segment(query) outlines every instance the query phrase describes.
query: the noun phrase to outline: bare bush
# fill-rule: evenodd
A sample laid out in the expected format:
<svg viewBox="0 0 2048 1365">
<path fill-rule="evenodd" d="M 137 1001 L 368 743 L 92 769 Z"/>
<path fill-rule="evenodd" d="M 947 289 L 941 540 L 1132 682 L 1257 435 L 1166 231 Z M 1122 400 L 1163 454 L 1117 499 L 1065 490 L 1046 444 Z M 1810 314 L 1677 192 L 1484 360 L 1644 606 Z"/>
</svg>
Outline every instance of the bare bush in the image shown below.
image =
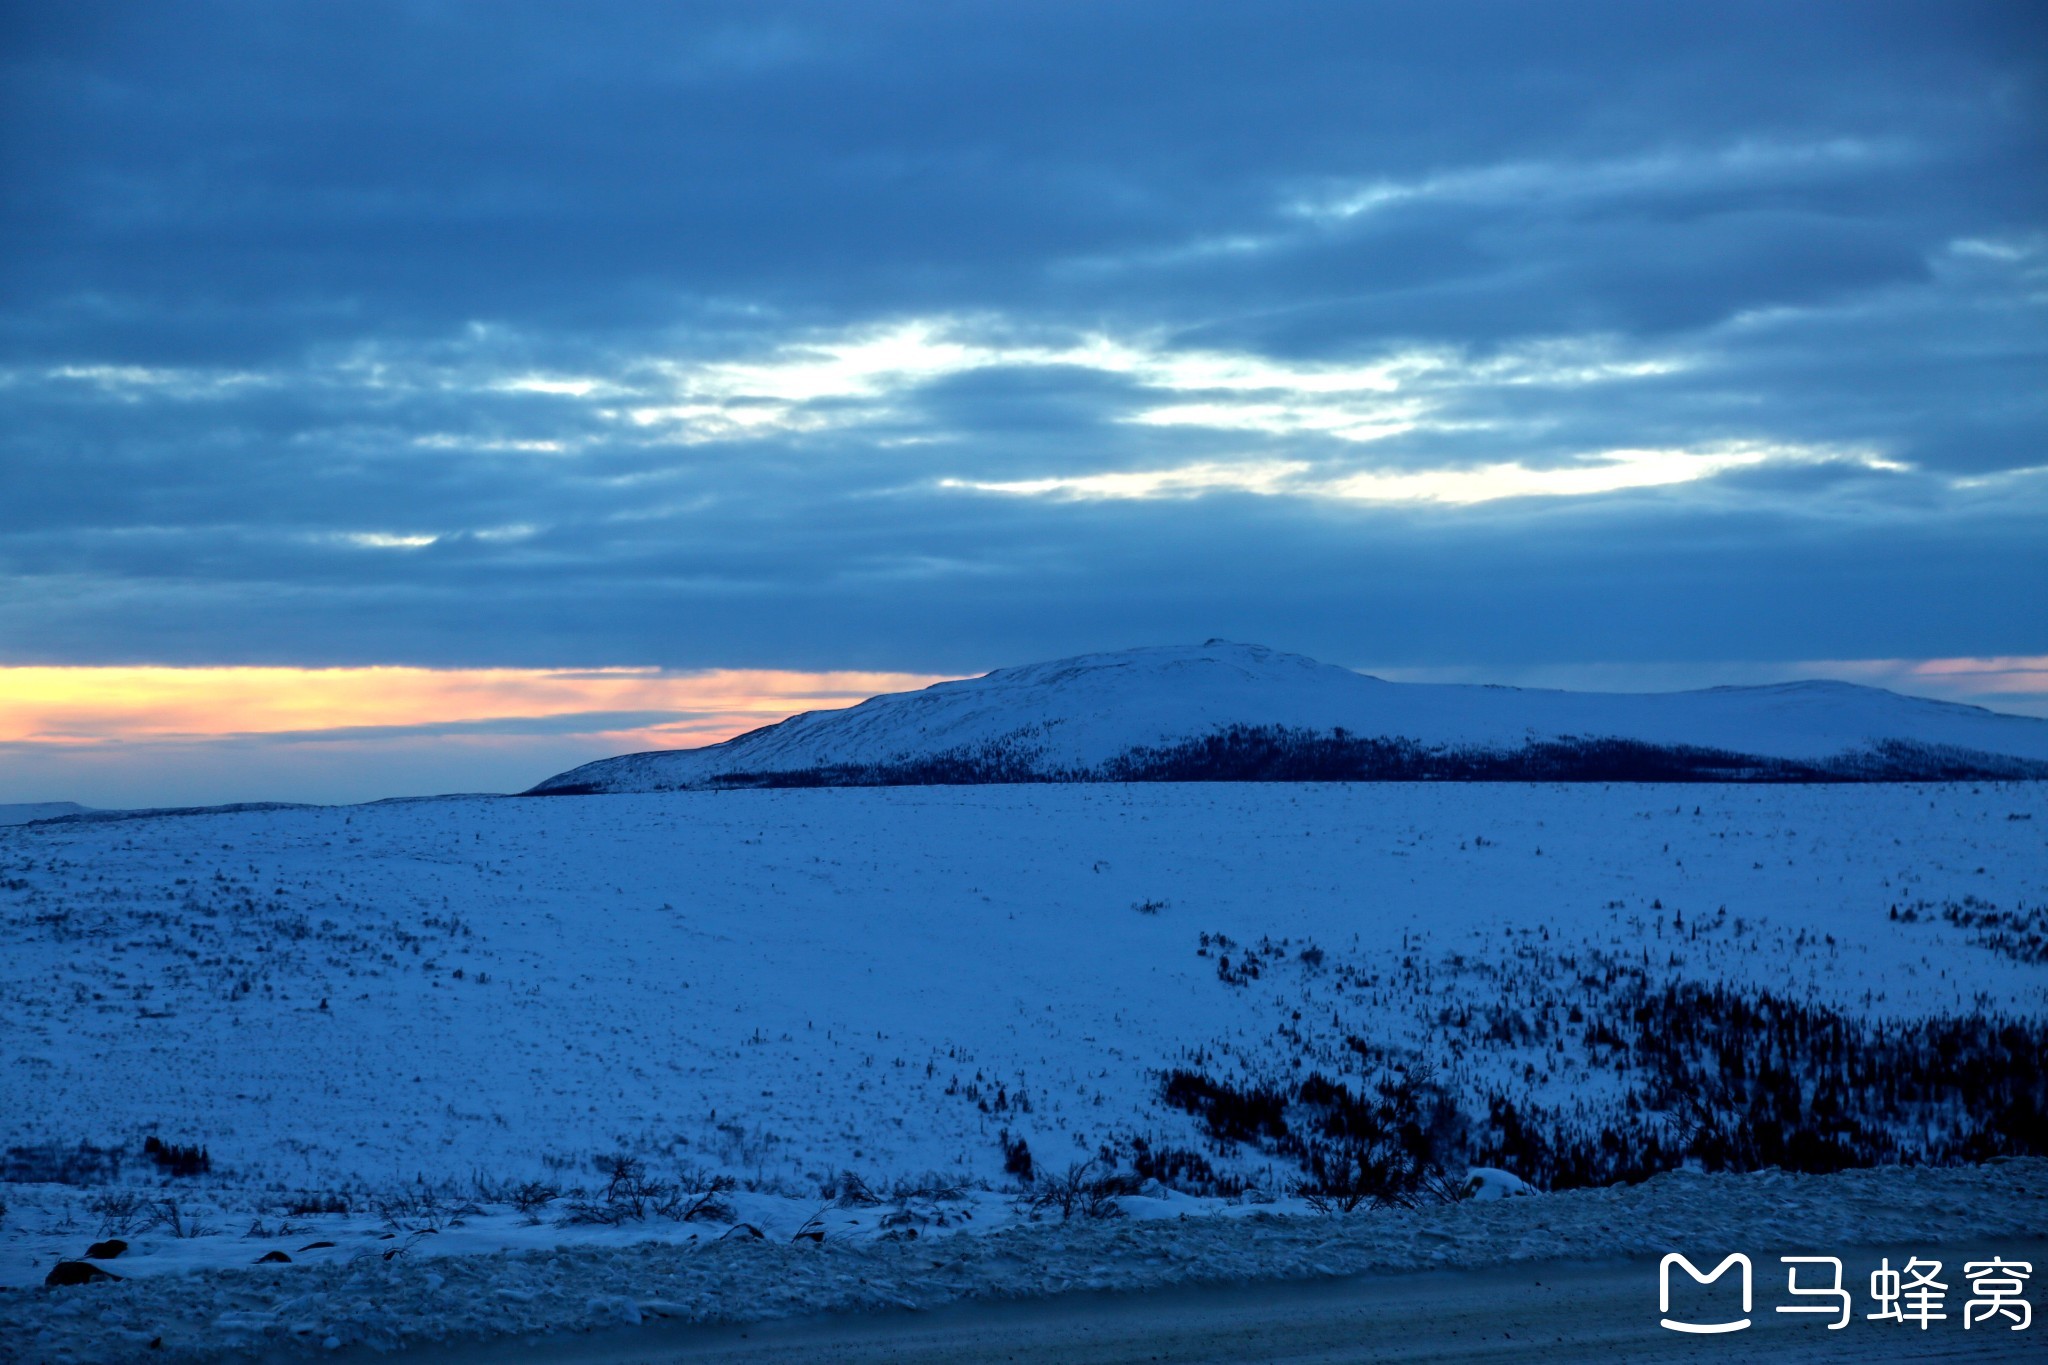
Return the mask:
<svg viewBox="0 0 2048 1365">
<path fill-rule="evenodd" d="M 668 1181 L 650 1177 L 640 1159 L 621 1154 L 599 1158 L 596 1164 L 607 1183 L 593 1195 L 578 1191 L 567 1204 L 563 1222 L 616 1226 L 657 1216 L 680 1222 L 733 1220 L 733 1209 L 725 1195 L 734 1188 L 733 1178 L 690 1168 L 683 1171 L 681 1180 Z"/>
<path fill-rule="evenodd" d="M 669 1215 L 682 1222 L 704 1221 L 711 1222 L 733 1222 L 737 1216 L 732 1205 L 724 1196 L 734 1188 L 735 1182 L 729 1176 L 687 1172 L 680 1187 L 690 1192 L 680 1198 L 680 1211 Z"/>
<path fill-rule="evenodd" d="M 1065 1172 L 1055 1176 L 1041 1175 L 1026 1206 L 1034 1215 L 1057 1211 L 1064 1222 L 1078 1213 L 1089 1218 L 1107 1218 L 1120 1216 L 1122 1211 L 1116 1202 L 1119 1197 L 1136 1194 L 1141 1183 L 1135 1176 L 1111 1172 L 1095 1174 L 1096 1161 L 1091 1160 L 1068 1166 Z"/>
<path fill-rule="evenodd" d="M 946 1201 L 960 1199 L 965 1191 L 961 1180 L 937 1171 L 927 1171 L 914 1177 L 901 1177 L 892 1184 L 890 1194 L 892 1200 L 899 1202 L 911 1199 L 921 1199 L 933 1201 Z"/>
<path fill-rule="evenodd" d="M 197 1214 L 185 1214 L 176 1200 L 166 1199 L 156 1203 L 153 1217 L 143 1225 L 143 1230 L 160 1227 L 175 1239 L 189 1239 L 215 1235 L 219 1229 L 203 1222 Z"/>
<path fill-rule="evenodd" d="M 149 1201 L 139 1191 L 125 1190 L 109 1190 L 94 1196 L 86 1201 L 85 1209 L 100 1219 L 98 1236 L 102 1238 L 123 1236 L 143 1225 L 149 1216 Z"/>
<path fill-rule="evenodd" d="M 844 1208 L 870 1207 L 883 1202 L 882 1197 L 876 1194 L 856 1172 L 849 1169 L 843 1171 L 825 1192 L 828 1198 L 833 1198 L 838 1206 Z"/>
<path fill-rule="evenodd" d="M 561 1195 L 559 1189 L 553 1185 L 539 1180 L 528 1180 L 506 1190 L 503 1202 L 509 1203 L 518 1213 L 531 1217 L 536 1215 L 538 1210 Z"/>
<path fill-rule="evenodd" d="M 1337 1150 L 1315 1153 L 1314 1175 L 1293 1185 L 1292 1192 L 1303 1198 L 1318 1213 L 1350 1213 L 1361 1207 L 1413 1207 L 1412 1189 L 1420 1183 L 1421 1173 L 1413 1169 L 1401 1149 L 1382 1142 L 1353 1142 Z"/>
<path fill-rule="evenodd" d="M 452 1213 L 430 1189 L 396 1192 L 373 1202 L 377 1213 L 394 1231 L 413 1232 L 437 1232 L 451 1219 Z"/>
</svg>

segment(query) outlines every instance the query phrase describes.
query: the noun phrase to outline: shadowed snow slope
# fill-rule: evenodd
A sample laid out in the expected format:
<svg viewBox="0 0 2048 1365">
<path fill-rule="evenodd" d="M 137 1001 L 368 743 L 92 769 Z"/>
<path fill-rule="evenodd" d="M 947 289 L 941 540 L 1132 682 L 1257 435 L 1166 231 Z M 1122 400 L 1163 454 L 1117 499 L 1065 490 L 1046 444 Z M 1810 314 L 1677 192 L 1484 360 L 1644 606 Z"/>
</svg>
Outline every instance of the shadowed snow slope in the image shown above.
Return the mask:
<svg viewBox="0 0 2048 1365">
<path fill-rule="evenodd" d="M 1486 686 L 1394 683 L 1307 658 L 1251 645 L 1212 641 L 1201 646 L 1134 649 L 1024 666 L 796 717 L 707 748 L 634 754 L 589 764 L 544 781 L 535 792 L 643 791 L 731 785 L 847 785 L 1065 780 L 1321 780 L 1423 779 L 1598 780 L 1836 780 L 2048 777 L 2048 722 L 1837 682 L 1808 682 L 1658 694 L 1603 694 Z"/>
</svg>

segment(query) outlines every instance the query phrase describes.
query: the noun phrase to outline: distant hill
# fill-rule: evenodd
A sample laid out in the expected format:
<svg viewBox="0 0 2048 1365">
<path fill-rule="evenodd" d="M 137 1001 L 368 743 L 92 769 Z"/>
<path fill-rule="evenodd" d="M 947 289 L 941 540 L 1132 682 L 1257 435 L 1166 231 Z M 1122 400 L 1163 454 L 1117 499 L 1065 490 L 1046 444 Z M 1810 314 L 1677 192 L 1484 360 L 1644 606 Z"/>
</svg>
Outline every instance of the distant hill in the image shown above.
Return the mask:
<svg viewBox="0 0 2048 1365">
<path fill-rule="evenodd" d="M 1018 667 L 796 717 L 705 748 L 633 754 L 587 764 L 541 782 L 535 795 L 757 786 L 837 786 L 1072 781 L 1336 780 L 1665 781 L 1868 781 L 2048 778 L 2048 722 L 1829 680 L 1648 694 L 1590 693 L 1492 686 L 1396 683 L 1260 646 L 1214 641 L 1199 646 L 1131 649 Z"/>
<path fill-rule="evenodd" d="M 46 802 L 38 803 L 0 804 L 0 826 L 23 824 L 33 821 L 87 813 L 91 808 L 70 802 Z"/>
</svg>

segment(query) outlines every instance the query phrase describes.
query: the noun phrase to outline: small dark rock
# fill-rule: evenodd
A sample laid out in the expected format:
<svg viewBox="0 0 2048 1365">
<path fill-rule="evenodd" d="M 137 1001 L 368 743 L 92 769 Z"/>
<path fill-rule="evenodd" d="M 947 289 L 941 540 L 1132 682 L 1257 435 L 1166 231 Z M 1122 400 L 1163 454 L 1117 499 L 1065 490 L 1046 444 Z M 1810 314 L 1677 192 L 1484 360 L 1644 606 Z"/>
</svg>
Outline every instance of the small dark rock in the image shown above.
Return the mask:
<svg viewBox="0 0 2048 1365">
<path fill-rule="evenodd" d="M 300 1249 L 301 1253 L 312 1250 L 335 1247 L 336 1243 L 326 1240 L 318 1240 L 304 1246 Z"/>
<path fill-rule="evenodd" d="M 257 1259 L 257 1264 L 272 1263 L 291 1263 L 291 1257 L 281 1250 L 270 1250 Z"/>
<path fill-rule="evenodd" d="M 87 1261 L 79 1260 L 58 1261 L 45 1278 L 45 1285 L 53 1287 L 80 1285 L 106 1280 L 114 1280 L 120 1278 Z"/>
<path fill-rule="evenodd" d="M 91 1244 L 85 1252 L 85 1257 L 104 1260 L 117 1258 L 128 1249 L 129 1244 L 118 1238 L 113 1238 Z"/>
</svg>

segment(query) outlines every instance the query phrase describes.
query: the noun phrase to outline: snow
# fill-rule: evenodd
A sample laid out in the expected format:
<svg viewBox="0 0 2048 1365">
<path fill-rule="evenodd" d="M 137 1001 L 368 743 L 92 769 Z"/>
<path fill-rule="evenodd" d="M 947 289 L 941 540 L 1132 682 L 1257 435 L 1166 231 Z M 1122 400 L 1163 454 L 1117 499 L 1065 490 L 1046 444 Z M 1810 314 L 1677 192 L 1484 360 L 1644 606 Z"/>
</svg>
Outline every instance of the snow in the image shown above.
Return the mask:
<svg viewBox="0 0 2048 1365">
<path fill-rule="evenodd" d="M 1665 746 L 1686 745 L 1770 758 L 1825 761 L 1865 753 L 1884 740 L 2048 763 L 2048 722 L 1828 680 L 1659 694 L 1604 694 L 1472 685 L 1395 683 L 1259 646 L 1213 641 L 1201 646 L 1134 649 L 1012 668 L 907 693 L 880 696 L 843 710 L 811 712 L 708 748 L 630 755 L 589 764 L 547 780 L 537 790 L 587 786 L 609 791 L 655 790 L 704 784 L 723 774 L 796 773 L 837 766 L 891 765 L 996 746 L 1042 772 L 1091 771 L 1129 751 L 1199 737 L 1236 723 L 1403 739 L 1430 746 L 1510 751 L 1536 740 L 1612 738 Z"/>
<path fill-rule="evenodd" d="M 692 1322 L 743 1322 L 830 1310 L 923 1309 L 961 1300 L 1483 1266 L 1534 1260 L 1590 1261 L 1679 1250 L 1740 1249 L 1762 1258 L 1790 1252 L 1836 1254 L 1871 1246 L 1932 1250 L 1966 1241 L 1988 1252 L 2009 1249 L 2048 1226 L 2048 1162 L 2030 1158 L 1975 1168 L 1858 1170 L 1834 1176 L 1658 1176 L 1642 1185 L 1347 1216 L 1286 1216 L 1255 1208 L 1224 1219 L 1087 1221 L 1015 1226 L 991 1235 L 903 1239 L 848 1234 L 817 1242 L 740 1238 L 436 1258 L 349 1253 L 316 1265 L 246 1267 L 60 1289 L 0 1289 L 8 1347 L 22 1358 L 48 1362 L 192 1361 L 257 1350 L 272 1358 L 322 1354 L 356 1344 L 382 1352 L 515 1334 L 532 1337 L 596 1331 L 666 1318 Z"/>
<path fill-rule="evenodd" d="M 1472 1167 L 1466 1174 L 1465 1196 L 1473 1201 L 1483 1201 L 1530 1196 L 1539 1192 L 1534 1187 L 1512 1172 L 1490 1167 Z"/>
<path fill-rule="evenodd" d="M 133 1180 L 142 1137 L 206 1145 L 222 1179 L 246 1188 L 381 1191 L 469 1178 L 587 1180 L 593 1155 L 627 1148 L 809 1196 L 834 1173 L 1002 1182 L 1001 1131 L 1027 1137 L 1041 1165 L 1056 1169 L 1132 1132 L 1196 1146 L 1194 1120 L 1161 1102 L 1158 1075 L 1198 1047 L 1249 1071 L 1292 1061 L 1278 1028 L 1298 1009 L 1303 1037 L 1361 1035 L 1426 1054 L 1469 1088 L 1511 1077 L 1526 1059 L 1512 1049 L 1444 1052 L 1443 1007 L 1495 998 L 1509 973 L 1556 970 L 1572 951 L 1679 953 L 1660 938 L 1676 913 L 1690 924 L 1678 976 L 1758 984 L 1870 1016 L 2043 1009 L 2048 977 L 1941 919 L 1891 920 L 1890 906 L 1968 894 L 2004 906 L 2048 901 L 2048 786 L 1683 787 L 1473 784 L 1025 786 L 800 790 L 414 802 L 17 826 L 0 832 L 0 1024 L 9 1040 L 0 1143 L 124 1146 Z M 1293 944 L 1259 981 L 1226 986 L 1202 934 Z M 1597 1097 L 1608 1078 L 1568 1067 L 1547 1082 L 1551 1095 Z M 1340 982 L 1339 965 L 1387 982 L 1369 993 Z M 1249 1175 L 1278 1182 L 1286 1174 L 1247 1156 Z"/>
<path fill-rule="evenodd" d="M 1116 1200 L 1116 1225 L 1036 1223 L 1005 1171 L 1001 1135 L 1027 1139 L 1041 1171 L 1055 1174 L 1131 1137 L 1203 1149 L 1198 1123 L 1162 1100 L 1162 1073 L 1199 1052 L 1220 1075 L 1269 1075 L 1353 1035 L 1422 1061 L 1465 1096 L 1491 1086 L 1596 1109 L 1621 1093 L 1614 1074 L 1448 1029 L 1446 1010 L 1491 1002 L 1604 955 L 1639 957 L 1673 979 L 1751 984 L 1869 1018 L 2044 1013 L 2048 973 L 1938 914 L 1892 916 L 1892 906 L 2048 904 L 2048 785 L 1370 784 L 1065 784 L 701 791 L 543 799 L 475 797 L 71 819 L 0 827 L 0 1154 L 17 1172 L 0 1191 L 0 1317 L 44 1359 L 189 1356 L 240 1345 L 370 1345 L 675 1316 L 694 1320 L 1052 1290 L 1644 1250 L 1686 1218 L 1717 1228 L 1751 1190 L 1750 1227 L 1870 1240 L 2032 1224 L 2044 1182 L 2038 1161 L 1968 1171 L 1860 1173 L 1830 1185 L 1669 1175 L 1629 1190 L 1516 1197 L 1518 1172 L 1473 1170 L 1480 1197 L 1449 1210 L 1318 1220 L 1287 1192 L 1296 1170 L 1251 1145 L 1211 1155 L 1252 1183 L 1244 1197 L 1198 1198 L 1154 1184 Z M 730 1176 L 729 1209 L 690 1221 L 653 1213 L 612 1226 L 573 1220 L 571 1188 L 603 1184 L 593 1159 L 622 1151 L 691 1191 Z M 111 1284 L 43 1290 L 49 1268 L 109 1234 L 130 1242 Z M 210 1174 L 167 1176 L 140 1155 L 145 1137 L 207 1147 Z M 877 1204 L 827 1198 L 849 1169 L 886 1196 Z M 1226 981 L 1223 953 L 1264 952 L 1262 976 Z M 524 1180 L 566 1192 L 523 1213 L 510 1194 Z"/>
</svg>

